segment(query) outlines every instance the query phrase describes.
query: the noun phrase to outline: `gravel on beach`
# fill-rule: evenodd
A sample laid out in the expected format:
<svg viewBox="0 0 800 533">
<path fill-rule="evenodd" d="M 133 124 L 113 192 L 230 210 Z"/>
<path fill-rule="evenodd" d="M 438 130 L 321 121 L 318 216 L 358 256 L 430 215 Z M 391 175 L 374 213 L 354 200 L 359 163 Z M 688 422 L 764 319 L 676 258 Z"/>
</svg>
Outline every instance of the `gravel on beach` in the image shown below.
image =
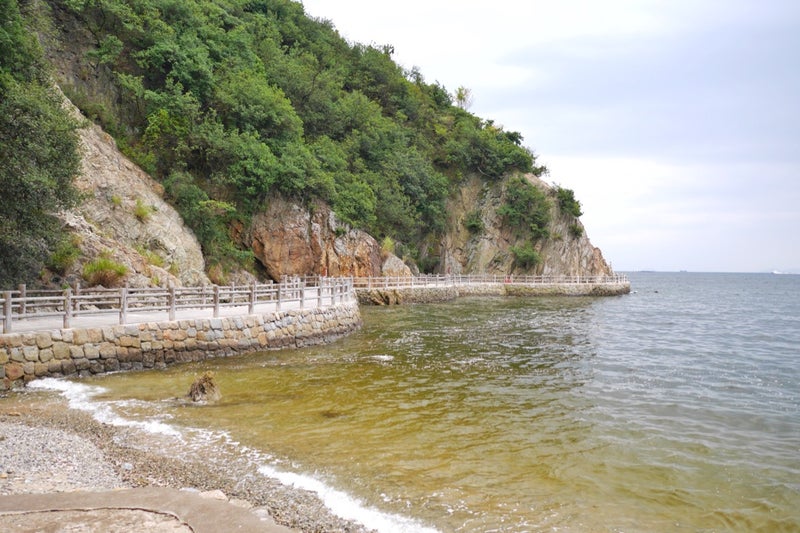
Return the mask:
<svg viewBox="0 0 800 533">
<path fill-rule="evenodd" d="M 276 523 L 304 532 L 341 532 L 364 533 L 368 531 L 363 525 L 336 517 L 314 493 L 285 485 L 258 472 L 256 465 L 220 447 L 215 449 L 213 443 L 207 453 L 181 452 L 181 438 L 167 435 L 154 435 L 133 427 L 117 426 L 99 422 L 86 412 L 69 408 L 66 401 L 55 393 L 19 391 L 0 394 L 0 495 L 85 490 L 97 491 L 131 487 L 155 486 L 204 491 L 220 491 L 234 503 L 248 507 L 258 515 L 268 514 Z"/>
</svg>

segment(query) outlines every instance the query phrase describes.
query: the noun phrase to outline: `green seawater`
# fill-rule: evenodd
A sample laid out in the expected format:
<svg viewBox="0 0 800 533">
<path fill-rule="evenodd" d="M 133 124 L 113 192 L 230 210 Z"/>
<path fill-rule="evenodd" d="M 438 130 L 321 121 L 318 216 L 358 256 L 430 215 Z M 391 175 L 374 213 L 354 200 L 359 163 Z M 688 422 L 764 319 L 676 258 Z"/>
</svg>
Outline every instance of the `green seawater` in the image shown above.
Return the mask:
<svg viewBox="0 0 800 533">
<path fill-rule="evenodd" d="M 451 303 L 384 308 L 362 307 L 364 330 L 328 346 L 261 353 L 171 367 L 166 370 L 110 375 L 81 381 L 105 389 L 91 401 L 112 407 L 119 416 L 134 420 L 161 420 L 177 428 L 199 428 L 228 435 L 244 449 L 258 450 L 273 469 L 316 479 L 389 516 L 404 516 L 441 531 L 800 531 L 800 305 L 800 277 L 640 274 L 632 276 L 634 294 L 611 298 L 464 298 Z M 218 404 L 195 406 L 172 400 L 186 393 L 194 376 L 213 369 L 224 398 Z M 398 524 L 384 530 L 415 530 Z"/>
</svg>

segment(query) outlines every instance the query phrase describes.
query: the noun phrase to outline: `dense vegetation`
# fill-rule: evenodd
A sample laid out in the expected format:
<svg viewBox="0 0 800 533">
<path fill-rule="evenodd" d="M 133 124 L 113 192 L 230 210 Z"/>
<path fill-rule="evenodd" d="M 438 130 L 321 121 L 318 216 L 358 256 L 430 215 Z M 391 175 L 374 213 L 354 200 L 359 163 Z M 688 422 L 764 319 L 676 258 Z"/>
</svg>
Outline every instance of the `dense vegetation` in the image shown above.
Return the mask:
<svg viewBox="0 0 800 533">
<path fill-rule="evenodd" d="M 72 93 L 71 99 L 112 133 L 125 152 L 165 184 L 167 194 L 199 237 L 209 264 L 247 258 L 232 242 L 227 230 L 233 220 L 245 222 L 276 192 L 305 201 L 318 198 L 330 203 L 342 219 L 373 234 L 378 240 L 388 237 L 413 256 L 421 241 L 444 228 L 444 201 L 449 190 L 469 172 L 479 172 L 491 181 L 511 171 L 542 173 L 520 136 L 466 112 L 463 97 L 455 100 L 439 83 L 427 83 L 417 70 L 404 71 L 392 59 L 392 47 L 347 43 L 328 21 L 307 18 L 300 3 L 286 0 L 50 0 L 52 8 L 76 18 L 89 30 L 95 43 L 85 58 L 89 67 L 111 79 L 122 95 L 121 102 L 104 106 Z"/>
<path fill-rule="evenodd" d="M 71 180 L 80 166 L 77 148 L 76 123 L 61 110 L 61 99 L 52 86 L 38 42 L 25 27 L 16 0 L 0 0 L 0 288 L 11 288 L 17 283 L 35 278 L 63 237 L 60 226 L 53 213 L 74 204 L 77 198 Z"/>
</svg>

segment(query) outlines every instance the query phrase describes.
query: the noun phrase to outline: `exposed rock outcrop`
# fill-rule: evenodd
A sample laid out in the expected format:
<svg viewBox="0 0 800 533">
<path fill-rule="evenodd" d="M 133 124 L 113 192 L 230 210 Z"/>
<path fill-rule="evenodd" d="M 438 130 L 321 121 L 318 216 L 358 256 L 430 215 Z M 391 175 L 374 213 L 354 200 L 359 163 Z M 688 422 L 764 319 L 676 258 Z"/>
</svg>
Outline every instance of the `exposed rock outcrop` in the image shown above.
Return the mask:
<svg viewBox="0 0 800 533">
<path fill-rule="evenodd" d="M 386 261 L 382 258 L 381 247 L 375 239 L 364 231 L 352 229 L 339 221 L 329 206 L 321 202 L 315 202 L 311 211 L 280 196 L 271 199 L 265 209 L 254 217 L 248 231 L 241 237 L 245 246 L 250 247 L 270 278 L 279 280 L 286 275 L 303 275 L 312 274 L 328 276 L 380 276 L 385 262 L 392 265 L 392 271 L 402 271 L 402 261 L 392 254 L 384 254 Z"/>
<path fill-rule="evenodd" d="M 79 207 L 62 215 L 65 224 L 75 233 L 85 261 L 104 255 L 129 268 L 125 282 L 132 286 L 144 286 L 166 283 L 196 285 L 210 282 L 204 272 L 204 260 L 200 246 L 194 235 L 185 225 L 179 214 L 161 198 L 162 187 L 118 150 L 113 139 L 98 126 L 88 125 L 79 131 L 82 151 L 82 172 L 74 182 L 84 197 Z"/>
<path fill-rule="evenodd" d="M 447 230 L 440 243 L 441 271 L 448 274 L 473 273 L 524 273 L 548 275 L 570 275 L 593 276 L 611 274 L 611 269 L 604 259 L 600 250 L 591 244 L 580 221 L 558 209 L 554 189 L 533 175 L 527 175 L 527 179 L 534 185 L 545 191 L 552 200 L 550 236 L 537 242 L 535 248 L 541 258 L 541 262 L 531 269 L 525 269 L 515 264 L 512 247 L 524 244 L 525 238 L 507 224 L 497 212 L 505 200 L 507 181 L 487 182 L 476 176 L 471 177 L 449 198 L 447 207 L 448 217 Z M 470 231 L 466 224 L 467 218 L 477 213 L 482 227 L 481 231 Z M 579 229 L 580 235 L 576 235 L 573 226 Z"/>
</svg>

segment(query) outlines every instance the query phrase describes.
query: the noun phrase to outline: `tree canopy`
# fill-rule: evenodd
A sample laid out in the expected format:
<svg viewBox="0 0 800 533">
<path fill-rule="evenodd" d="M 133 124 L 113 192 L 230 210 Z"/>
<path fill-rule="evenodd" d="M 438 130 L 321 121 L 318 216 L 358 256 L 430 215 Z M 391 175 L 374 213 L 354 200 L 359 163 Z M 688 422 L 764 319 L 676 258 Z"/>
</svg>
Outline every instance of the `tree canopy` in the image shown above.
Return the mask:
<svg viewBox="0 0 800 533">
<path fill-rule="evenodd" d="M 307 17 L 300 2 L 284 0 L 50 0 L 53 5 L 80 20 L 90 30 L 94 40 L 86 61 L 96 69 L 108 69 L 124 97 L 120 108 L 99 116 L 130 156 L 158 178 L 180 187 L 167 187 L 168 193 L 200 237 L 207 257 L 213 264 L 219 246 L 206 239 L 208 219 L 200 215 L 209 201 L 226 202 L 225 218 L 245 220 L 276 192 L 303 200 L 320 198 L 330 203 L 342 219 L 381 238 L 388 236 L 411 247 L 444 226 L 444 201 L 448 192 L 467 172 L 479 172 L 492 180 L 512 171 L 536 171 L 534 154 L 521 144 L 522 136 L 466 112 L 463 87 L 454 99 L 439 83 L 426 83 L 419 71 L 406 71 L 392 60 L 392 47 L 346 42 L 329 21 Z"/>
<path fill-rule="evenodd" d="M 77 196 L 71 182 L 79 167 L 77 148 L 76 123 L 62 109 L 62 99 L 52 85 L 37 41 L 25 27 L 16 0 L 0 0 L 0 118 L 0 235 L 0 288 L 10 288 L 16 283 L 35 278 L 61 237 L 60 225 L 52 214 L 73 204 Z"/>
<path fill-rule="evenodd" d="M 389 238 L 411 256 L 444 229 L 446 196 L 471 172 L 493 181 L 511 172 L 544 172 L 518 134 L 468 112 L 471 91 L 461 86 L 453 95 L 437 82 L 428 84 L 417 69 L 405 70 L 392 60 L 393 47 L 347 42 L 329 21 L 307 17 L 301 3 L 293 0 L 48 0 L 44 2 L 0 0 L 0 225 L 0 284 L 33 279 L 62 238 L 54 213 L 76 203 L 72 180 L 79 167 L 75 121 L 64 112 L 37 37 L 45 19 L 53 25 L 41 34 L 47 39 L 66 39 L 84 51 L 80 66 L 81 80 L 65 88 L 76 106 L 114 136 L 122 151 L 164 184 L 166 195 L 199 237 L 209 267 L 245 261 L 252 256 L 237 247 L 230 228 L 241 227 L 277 193 L 306 203 L 319 198 L 330 204 L 342 220 L 381 239 Z M 102 79 L 109 98 L 98 100 L 90 81 Z"/>
</svg>

